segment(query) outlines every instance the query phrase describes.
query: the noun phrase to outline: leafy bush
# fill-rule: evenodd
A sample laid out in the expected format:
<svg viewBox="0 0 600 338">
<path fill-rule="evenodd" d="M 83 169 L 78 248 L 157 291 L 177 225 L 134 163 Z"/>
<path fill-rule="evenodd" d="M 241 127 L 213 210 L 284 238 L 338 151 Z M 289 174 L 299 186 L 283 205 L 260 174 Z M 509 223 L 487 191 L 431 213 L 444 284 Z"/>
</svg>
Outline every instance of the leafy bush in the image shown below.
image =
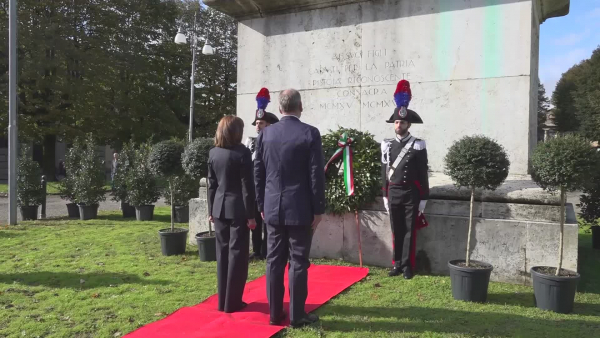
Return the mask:
<svg viewBox="0 0 600 338">
<path fill-rule="evenodd" d="M 326 188 L 325 192 L 327 212 L 338 215 L 349 212 L 353 212 L 362 206 L 374 202 L 380 191 L 380 185 L 381 161 L 380 163 L 381 153 L 380 146 L 371 133 L 363 132 L 354 129 L 340 128 L 335 131 L 331 131 L 327 134 L 322 136 L 322 142 L 325 162 L 327 162 L 339 147 L 337 142 L 345 131 L 353 141 L 351 146 L 353 153 L 354 183 L 355 188 L 353 196 L 347 196 L 343 175 L 339 173 L 340 164 L 337 165 L 331 164 L 326 174 Z"/>
<path fill-rule="evenodd" d="M 182 165 L 186 173 L 196 179 L 207 177 L 208 173 L 208 158 L 210 149 L 214 146 L 214 140 L 211 138 L 197 138 L 185 148 L 182 159 Z"/>
<path fill-rule="evenodd" d="M 148 161 L 150 167 L 153 172 L 158 175 L 167 178 L 182 174 L 183 171 L 182 166 L 182 156 L 184 149 L 184 147 L 182 143 L 172 140 L 168 140 L 156 144 L 152 148 Z"/>
<path fill-rule="evenodd" d="M 456 186 L 460 187 L 475 188 L 481 188 L 491 190 L 497 189 L 505 180 L 508 174 L 510 162 L 506 153 L 502 146 L 486 136 L 466 136 L 454 143 L 450 148 L 445 158 L 445 173 L 452 178 Z"/>
<path fill-rule="evenodd" d="M 558 250 L 559 255 L 556 275 L 560 275 L 562 266 L 563 254 L 563 243 L 565 212 L 566 192 L 582 188 L 587 179 L 590 178 L 597 165 L 597 158 L 595 152 L 588 141 L 578 136 L 566 136 L 554 138 L 546 142 L 539 144 L 535 150 L 532 157 L 532 177 L 536 183 L 546 190 L 553 192 L 559 190 L 560 192 L 560 234 Z"/>
<path fill-rule="evenodd" d="M 27 146 L 22 146 L 18 164 L 17 191 L 17 202 L 19 206 L 38 206 L 43 202 L 44 196 L 44 192 L 41 187 L 41 169 L 38 162 L 32 160 L 30 153 L 30 148 Z"/>
<path fill-rule="evenodd" d="M 75 198 L 79 204 L 86 205 L 95 205 L 105 200 L 105 191 L 104 187 L 105 181 L 105 176 L 104 163 L 96 155 L 96 144 L 92 137 L 88 136 L 85 140 L 79 160 L 74 166 L 76 168 L 73 174 L 73 189 Z"/>
<path fill-rule="evenodd" d="M 445 173 L 451 177 L 457 187 L 466 187 L 471 190 L 469 226 L 467 241 L 466 258 L 466 265 L 470 267 L 470 242 L 472 230 L 473 218 L 472 212 L 473 208 L 475 188 L 480 188 L 492 190 L 496 189 L 504 182 L 508 175 L 510 164 L 508 157 L 503 147 L 493 140 L 485 136 L 476 135 L 478 136 L 467 136 L 455 142 L 450 148 L 445 158 Z"/>
<path fill-rule="evenodd" d="M 143 144 L 133 152 L 133 160 L 134 166 L 130 168 L 126 175 L 125 184 L 127 187 L 128 200 L 131 205 L 138 206 L 152 205 L 159 199 L 160 193 L 155 176 L 148 163 L 148 159 L 152 148 L 147 144 Z"/>
<path fill-rule="evenodd" d="M 172 178 L 173 186 L 172 184 L 173 192 L 173 206 L 187 206 L 190 199 L 198 197 L 199 189 L 199 180 L 195 179 L 188 175 L 183 174 Z M 167 204 L 171 205 L 171 196 L 169 188 L 164 189 L 164 194 L 165 200 Z"/>
<path fill-rule="evenodd" d="M 125 144 L 119 154 L 117 165 L 113 179 L 113 188 L 112 190 L 113 200 L 119 202 L 119 201 L 129 203 L 128 198 L 128 194 L 127 175 L 130 170 L 135 166 L 135 144 L 132 142 L 128 142 L 130 143 Z"/>
<path fill-rule="evenodd" d="M 75 190 L 75 179 L 77 168 L 78 168 L 83 151 L 82 145 L 78 142 L 71 147 L 67 152 L 64 164 L 65 164 L 66 177 L 59 183 L 59 193 L 61 198 L 68 201 L 72 203 L 77 203 L 74 188 Z"/>
<path fill-rule="evenodd" d="M 581 211 L 580 216 L 586 221 L 592 224 L 600 225 L 600 174 L 596 174 L 594 178 L 583 190 L 583 194 L 580 198 L 580 203 Z M 598 171 L 600 167 L 595 170 Z"/>
</svg>

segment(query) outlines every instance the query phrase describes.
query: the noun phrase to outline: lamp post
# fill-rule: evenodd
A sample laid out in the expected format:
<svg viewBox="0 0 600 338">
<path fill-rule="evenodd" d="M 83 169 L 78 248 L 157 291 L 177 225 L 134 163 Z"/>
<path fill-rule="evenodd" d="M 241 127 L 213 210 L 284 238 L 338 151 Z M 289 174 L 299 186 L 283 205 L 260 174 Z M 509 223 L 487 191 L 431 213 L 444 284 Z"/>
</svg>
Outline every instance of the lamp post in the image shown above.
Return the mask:
<svg viewBox="0 0 600 338">
<path fill-rule="evenodd" d="M 192 50 L 192 68 L 191 75 L 190 98 L 190 110 L 188 138 L 190 143 L 192 142 L 193 129 L 193 125 L 194 117 L 193 119 L 194 105 L 194 85 L 196 56 L 197 42 L 198 39 L 196 35 L 196 13 L 194 16 L 194 23 L 191 34 L 192 34 L 191 40 Z M 187 39 L 183 32 L 182 28 L 180 27 L 177 34 L 175 38 L 175 43 L 179 44 L 183 44 L 187 43 Z M 205 44 L 202 49 L 202 54 L 209 56 L 214 55 L 214 50 L 209 44 L 207 39 L 205 39 Z"/>
<path fill-rule="evenodd" d="M 9 211 L 8 224 L 13 225 L 17 225 L 17 168 L 16 164 L 17 158 L 16 154 L 17 150 L 17 95 L 16 91 L 17 85 L 17 55 L 16 51 L 17 41 L 17 11 L 16 0 L 10 0 L 9 3 L 9 124 L 8 128 L 9 164 L 9 178 L 8 182 L 9 186 Z"/>
</svg>

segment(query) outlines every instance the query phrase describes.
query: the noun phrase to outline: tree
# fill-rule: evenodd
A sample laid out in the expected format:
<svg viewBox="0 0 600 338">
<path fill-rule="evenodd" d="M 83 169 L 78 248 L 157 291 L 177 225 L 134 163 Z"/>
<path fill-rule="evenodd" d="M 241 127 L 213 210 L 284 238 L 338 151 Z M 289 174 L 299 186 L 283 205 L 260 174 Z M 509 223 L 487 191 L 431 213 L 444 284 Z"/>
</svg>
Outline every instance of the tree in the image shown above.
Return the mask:
<svg viewBox="0 0 600 338">
<path fill-rule="evenodd" d="M 597 163 L 595 151 L 585 139 L 575 135 L 567 135 L 569 136 L 554 138 L 538 145 L 534 152 L 531 160 L 532 166 L 532 177 L 534 181 L 544 189 L 552 192 L 556 191 L 560 191 L 560 233 L 558 249 L 559 257 L 556 272 L 557 277 L 562 269 L 563 251 L 563 240 L 565 216 L 565 211 L 566 193 L 572 191 L 582 188 L 593 172 Z"/>
<path fill-rule="evenodd" d="M 544 130 L 541 128 L 546 121 L 547 115 L 550 110 L 550 100 L 546 95 L 546 91 L 544 85 L 538 80 L 538 102 L 537 109 L 538 127 L 537 129 L 538 141 L 542 141 L 544 137 Z"/>
<path fill-rule="evenodd" d="M 580 124 L 579 131 L 586 138 L 596 141 L 600 140 L 600 46 L 593 53 L 590 59 L 586 61 L 585 73 L 580 80 L 579 85 L 573 94 L 575 111 Z"/>
</svg>

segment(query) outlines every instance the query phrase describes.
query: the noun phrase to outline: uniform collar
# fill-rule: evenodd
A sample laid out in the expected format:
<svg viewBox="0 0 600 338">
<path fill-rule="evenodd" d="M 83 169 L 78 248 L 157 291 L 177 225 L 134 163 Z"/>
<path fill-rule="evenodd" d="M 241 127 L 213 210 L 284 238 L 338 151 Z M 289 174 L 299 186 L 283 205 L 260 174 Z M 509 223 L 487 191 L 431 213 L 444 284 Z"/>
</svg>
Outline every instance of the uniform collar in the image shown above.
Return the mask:
<svg viewBox="0 0 600 338">
<path fill-rule="evenodd" d="M 400 142 L 401 143 L 407 141 L 411 136 L 410 132 L 409 134 L 408 132 L 407 135 L 403 138 L 402 138 L 398 135 L 396 133 L 395 137 L 396 141 Z"/>
<path fill-rule="evenodd" d="M 294 115 L 286 115 L 282 117 L 282 119 L 290 117 L 294 118 L 298 120 L 300 120 L 300 118 Z"/>
</svg>

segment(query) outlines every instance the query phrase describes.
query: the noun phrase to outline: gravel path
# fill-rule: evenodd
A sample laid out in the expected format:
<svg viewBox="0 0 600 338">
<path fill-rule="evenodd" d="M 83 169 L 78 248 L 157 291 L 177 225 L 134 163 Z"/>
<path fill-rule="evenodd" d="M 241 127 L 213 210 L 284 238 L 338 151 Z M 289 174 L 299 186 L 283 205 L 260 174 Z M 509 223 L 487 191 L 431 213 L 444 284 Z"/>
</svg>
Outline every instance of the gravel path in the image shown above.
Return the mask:
<svg viewBox="0 0 600 338">
<path fill-rule="evenodd" d="M 67 216 L 66 201 L 62 200 L 59 196 L 53 195 L 47 196 L 46 213 L 47 218 Z M 8 223 L 8 203 L 9 201 L 7 197 L 0 197 L 0 225 L 4 225 Z M 112 211 L 119 210 L 119 203 L 111 200 L 111 196 L 107 195 L 106 201 L 100 203 L 99 211 Z M 162 199 L 155 204 L 158 206 L 164 206 L 166 205 Z M 20 211 L 17 211 L 19 222 L 21 219 Z"/>
</svg>

